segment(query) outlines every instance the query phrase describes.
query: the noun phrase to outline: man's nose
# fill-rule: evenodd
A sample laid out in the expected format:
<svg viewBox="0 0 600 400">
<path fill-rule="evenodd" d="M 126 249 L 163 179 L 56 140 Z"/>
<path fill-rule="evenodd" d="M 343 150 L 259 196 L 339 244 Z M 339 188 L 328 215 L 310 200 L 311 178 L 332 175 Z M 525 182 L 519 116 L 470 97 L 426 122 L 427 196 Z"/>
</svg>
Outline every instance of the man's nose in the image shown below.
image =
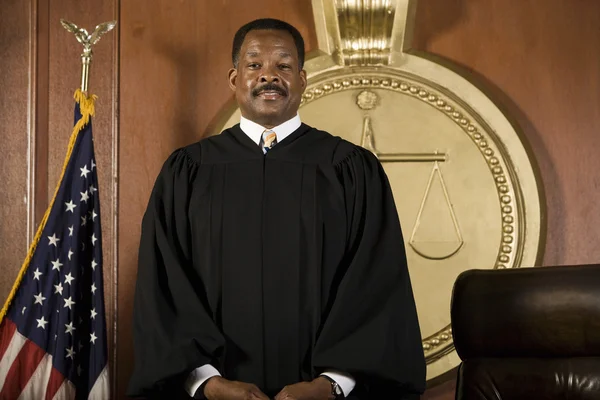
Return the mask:
<svg viewBox="0 0 600 400">
<path fill-rule="evenodd" d="M 281 80 L 280 79 L 275 69 L 273 68 L 265 68 L 262 74 L 261 73 L 260 81 L 263 83 L 273 83 L 273 82 L 277 83 Z"/>
</svg>

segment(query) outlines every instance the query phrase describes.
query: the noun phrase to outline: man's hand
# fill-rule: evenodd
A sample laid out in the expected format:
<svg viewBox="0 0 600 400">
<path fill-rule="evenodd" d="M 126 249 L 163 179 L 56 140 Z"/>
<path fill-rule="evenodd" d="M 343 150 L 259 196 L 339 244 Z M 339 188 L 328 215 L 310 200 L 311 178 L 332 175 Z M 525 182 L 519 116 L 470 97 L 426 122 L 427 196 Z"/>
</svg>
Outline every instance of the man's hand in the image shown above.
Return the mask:
<svg viewBox="0 0 600 400">
<path fill-rule="evenodd" d="M 280 392 L 276 395 L 275 400 L 328 400 L 336 398 L 332 395 L 331 384 L 326 378 L 319 377 L 310 382 L 302 382 L 287 386 Z"/>
<path fill-rule="evenodd" d="M 209 379 L 204 387 L 204 395 L 209 400 L 270 400 L 257 386 L 244 382 L 232 381 L 216 376 Z"/>
</svg>

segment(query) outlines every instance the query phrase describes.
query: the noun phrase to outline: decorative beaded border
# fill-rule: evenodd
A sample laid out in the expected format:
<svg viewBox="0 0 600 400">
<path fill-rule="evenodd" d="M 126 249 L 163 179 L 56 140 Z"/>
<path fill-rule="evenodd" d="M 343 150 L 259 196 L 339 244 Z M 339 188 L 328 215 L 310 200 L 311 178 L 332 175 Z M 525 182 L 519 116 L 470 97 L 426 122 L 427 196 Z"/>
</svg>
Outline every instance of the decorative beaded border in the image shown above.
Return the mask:
<svg viewBox="0 0 600 400">
<path fill-rule="evenodd" d="M 502 211 L 502 237 L 500 249 L 494 268 L 496 269 L 513 268 L 513 265 L 508 265 L 511 259 L 511 253 L 516 252 L 513 246 L 515 231 L 515 211 L 512 205 L 515 195 L 511 192 L 509 181 L 498 158 L 488 142 L 494 142 L 484 136 L 476 126 L 441 94 L 434 94 L 435 89 L 427 90 L 423 87 L 400 79 L 377 76 L 373 74 L 365 74 L 360 78 L 338 78 L 326 78 L 319 82 L 308 87 L 302 97 L 300 105 L 301 107 L 325 95 L 350 89 L 367 88 L 387 89 L 405 94 L 424 102 L 446 114 L 450 118 L 472 139 L 484 157 L 494 177 Z M 452 330 L 450 325 L 424 339 L 422 343 L 428 363 L 435 361 L 437 353 L 445 351 L 444 345 L 452 346 Z M 508 166 L 508 160 L 504 161 Z"/>
</svg>

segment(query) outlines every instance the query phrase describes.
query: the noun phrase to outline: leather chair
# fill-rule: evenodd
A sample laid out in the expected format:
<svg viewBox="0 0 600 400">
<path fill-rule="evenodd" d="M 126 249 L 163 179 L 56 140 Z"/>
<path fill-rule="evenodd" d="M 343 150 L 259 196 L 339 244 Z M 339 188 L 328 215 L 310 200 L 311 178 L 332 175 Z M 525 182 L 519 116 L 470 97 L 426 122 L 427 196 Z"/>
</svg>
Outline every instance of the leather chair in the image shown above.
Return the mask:
<svg viewBox="0 0 600 400">
<path fill-rule="evenodd" d="M 453 290 L 451 310 L 454 344 L 462 362 L 459 368 L 456 393 L 456 400 L 536 400 L 555 399 L 584 400 L 600 399 L 600 265 L 528 268 L 506 270 L 472 270 L 464 272 L 458 277 Z"/>
</svg>

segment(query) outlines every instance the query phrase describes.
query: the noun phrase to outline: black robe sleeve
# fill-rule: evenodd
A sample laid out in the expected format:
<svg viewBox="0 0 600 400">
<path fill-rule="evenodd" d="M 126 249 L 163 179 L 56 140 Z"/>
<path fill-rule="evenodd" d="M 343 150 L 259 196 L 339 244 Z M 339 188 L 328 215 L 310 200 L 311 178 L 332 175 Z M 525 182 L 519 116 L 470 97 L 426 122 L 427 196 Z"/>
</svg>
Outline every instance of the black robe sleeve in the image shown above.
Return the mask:
<svg viewBox="0 0 600 400">
<path fill-rule="evenodd" d="M 217 369 L 224 344 L 224 338 L 212 319 L 203 284 L 192 263 L 192 247 L 188 213 L 192 180 L 197 173 L 198 164 L 190 160 L 185 150 L 178 150 L 169 157 L 157 178 L 142 224 L 142 228 L 136 289 L 134 300 L 133 330 L 135 361 L 134 371 L 129 384 L 128 395 L 167 398 L 186 397 L 183 384 L 188 374 L 195 368 L 205 364 L 213 364 Z"/>
<path fill-rule="evenodd" d="M 330 306 L 314 349 L 313 364 L 316 371 L 332 368 L 352 374 L 358 383 L 365 382 L 371 386 L 369 398 L 379 398 L 375 393 L 383 392 L 384 398 L 409 398 L 424 391 L 426 370 L 419 325 L 407 264 L 402 233 L 391 189 L 386 175 L 379 161 L 369 151 L 359 148 L 338 163 L 337 173 L 344 190 L 347 220 L 346 258 L 338 268 L 338 282 L 332 289 Z"/>
</svg>

